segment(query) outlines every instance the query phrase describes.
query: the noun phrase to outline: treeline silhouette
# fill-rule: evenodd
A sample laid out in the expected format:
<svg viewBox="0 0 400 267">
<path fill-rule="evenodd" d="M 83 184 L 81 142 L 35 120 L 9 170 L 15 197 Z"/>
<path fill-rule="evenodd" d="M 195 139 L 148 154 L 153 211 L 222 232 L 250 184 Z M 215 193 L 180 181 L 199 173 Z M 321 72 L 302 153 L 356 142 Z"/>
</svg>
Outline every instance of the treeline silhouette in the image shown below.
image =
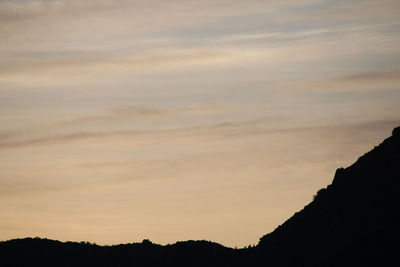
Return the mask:
<svg viewBox="0 0 400 267">
<path fill-rule="evenodd" d="M 148 240 L 145 240 L 141 243 L 135 243 L 110 246 L 101 246 L 85 242 L 62 242 L 53 240 L 38 238 L 26 238 L 24 239 L 16 239 L 0 243 L 0 266 L 104 266 L 183 266 L 225 266 L 226 262 L 231 262 L 236 254 L 234 249 L 228 248 L 216 243 L 205 241 L 186 241 L 164 246 L 155 244 Z"/>
<path fill-rule="evenodd" d="M 86 242 L 62 242 L 48 239 L 34 238 L 17 239 L 0 242 L 0 266 L 61 266 L 175 266 L 339 266 L 398 266 L 399 218 L 398 214 L 400 169 L 400 127 L 393 129 L 392 136 L 360 158 L 351 167 L 338 169 L 331 184 L 317 192 L 312 202 L 295 214 L 271 233 L 262 237 L 257 246 L 240 249 L 233 249 L 208 241 L 188 241 L 162 246 L 145 239 L 142 243 L 135 243 L 110 246 L 100 246 Z"/>
</svg>

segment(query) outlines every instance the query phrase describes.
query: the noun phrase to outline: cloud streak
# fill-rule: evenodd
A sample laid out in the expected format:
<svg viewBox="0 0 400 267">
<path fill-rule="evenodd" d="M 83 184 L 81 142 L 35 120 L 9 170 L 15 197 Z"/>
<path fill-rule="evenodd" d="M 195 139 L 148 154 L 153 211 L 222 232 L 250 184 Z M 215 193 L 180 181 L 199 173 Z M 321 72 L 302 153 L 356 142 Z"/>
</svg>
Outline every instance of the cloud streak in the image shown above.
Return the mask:
<svg viewBox="0 0 400 267">
<path fill-rule="evenodd" d="M 374 121 L 359 123 L 352 126 L 347 124 L 331 126 L 311 126 L 307 127 L 293 126 L 278 126 L 269 118 L 263 118 L 254 120 L 238 122 L 230 122 L 220 123 L 213 125 L 200 125 L 191 127 L 166 129 L 148 130 L 141 131 L 129 130 L 101 132 L 79 132 L 51 135 L 28 139 L 4 141 L 0 142 L 0 149 L 7 149 L 20 148 L 39 145 L 57 145 L 71 142 L 82 141 L 93 139 L 122 138 L 142 137 L 147 138 L 156 138 L 161 135 L 177 138 L 188 135 L 190 136 L 208 138 L 212 137 L 223 138 L 236 138 L 240 137 L 262 135 L 270 133 L 288 132 L 305 131 L 303 130 L 312 131 L 310 130 L 318 131 L 322 129 L 351 128 L 356 128 L 360 130 L 364 128 L 387 128 L 389 125 L 394 127 L 396 124 L 400 123 L 400 119 L 396 120 L 390 120 Z"/>
<path fill-rule="evenodd" d="M 158 129 L 157 124 L 161 123 L 165 120 L 191 119 L 220 115 L 228 112 L 232 107 L 220 105 L 203 105 L 180 107 L 159 108 L 136 105 L 123 105 L 111 108 L 106 112 L 99 114 L 89 115 L 66 119 L 53 122 L 30 125 L 23 127 L 23 129 L 17 129 L 0 132 L 0 147 L 19 147 L 28 145 L 60 142 L 58 141 L 76 140 L 90 138 L 109 137 L 117 135 L 133 135 L 134 133 L 141 134 L 149 133 Z M 85 132 L 81 130 L 96 125 L 102 129 L 111 125 L 117 125 L 122 124 L 124 130 L 119 130 L 112 133 L 108 131 L 97 131 L 89 130 Z M 150 127 L 154 130 L 128 130 L 127 123 L 139 126 L 147 121 L 152 123 L 157 127 Z M 79 128 L 79 132 L 73 133 L 65 133 L 78 130 L 74 130 Z M 59 132 L 56 134 L 50 134 L 53 132 Z M 66 134 L 59 134 L 60 131 Z M 25 137 L 28 139 L 21 140 Z M 48 136 L 44 138 L 40 136 Z"/>
<path fill-rule="evenodd" d="M 326 91 L 330 91 L 334 90 L 338 91 L 353 90 L 371 90 L 396 89 L 400 88 L 400 70 L 391 70 L 389 71 L 383 71 L 365 72 L 342 76 L 308 81 L 299 81 L 287 83 L 285 86 L 293 88 L 301 88 L 307 90 Z"/>
</svg>

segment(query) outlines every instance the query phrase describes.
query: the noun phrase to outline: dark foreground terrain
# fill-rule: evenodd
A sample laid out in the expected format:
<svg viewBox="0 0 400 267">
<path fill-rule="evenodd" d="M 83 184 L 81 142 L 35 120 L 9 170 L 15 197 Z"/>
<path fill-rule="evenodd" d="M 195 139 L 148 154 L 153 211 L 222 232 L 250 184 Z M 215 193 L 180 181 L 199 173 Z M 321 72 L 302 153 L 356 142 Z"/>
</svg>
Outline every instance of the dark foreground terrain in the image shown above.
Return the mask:
<svg viewBox="0 0 400 267">
<path fill-rule="evenodd" d="M 398 234 L 399 220 L 400 138 L 400 127 L 397 127 L 389 138 L 359 159 L 350 167 L 338 169 L 332 183 L 317 193 L 313 201 L 271 233 L 261 237 L 259 244 L 255 247 L 243 249 L 232 249 L 207 241 L 189 241 L 163 246 L 145 240 L 141 243 L 136 243 L 112 246 L 100 246 L 88 243 L 63 242 L 37 238 L 18 239 L 0 242 L 0 266 L 126 266 L 399 266 Z"/>
</svg>

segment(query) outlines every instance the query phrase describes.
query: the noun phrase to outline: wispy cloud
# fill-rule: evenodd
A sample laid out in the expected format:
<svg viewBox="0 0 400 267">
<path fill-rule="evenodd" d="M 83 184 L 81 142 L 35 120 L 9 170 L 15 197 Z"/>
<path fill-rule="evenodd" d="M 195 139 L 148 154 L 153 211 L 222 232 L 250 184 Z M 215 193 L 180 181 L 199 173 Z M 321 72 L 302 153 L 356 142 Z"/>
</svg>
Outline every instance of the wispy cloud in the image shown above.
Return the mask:
<svg viewBox="0 0 400 267">
<path fill-rule="evenodd" d="M 0 65 L 0 81 L 10 83 L 28 84 L 38 82 L 42 84 L 57 84 L 61 79 L 65 85 L 71 82 L 75 84 L 79 81 L 83 83 L 89 82 L 100 75 L 103 80 L 106 77 L 110 78 L 131 76 L 136 74 L 166 70 L 182 69 L 189 67 L 200 67 L 208 65 L 225 64 L 243 59 L 246 55 L 237 54 L 227 51 L 193 50 L 195 51 L 167 51 L 161 54 L 147 53 L 147 55 L 132 55 L 101 57 L 74 56 L 69 58 L 44 59 L 40 58 L 12 62 L 8 62 Z"/>
<path fill-rule="evenodd" d="M 108 113 L 99 115 L 85 116 L 69 120 L 63 121 L 56 124 L 62 125 L 81 124 L 96 122 L 111 122 L 129 120 L 141 120 L 161 118 L 168 116 L 191 116 L 213 114 L 224 112 L 226 111 L 228 107 L 212 105 L 206 106 L 172 107 L 174 108 L 161 108 L 140 106 L 130 105 L 124 105 L 111 109 Z"/>
<path fill-rule="evenodd" d="M 59 15 L 72 12 L 72 13 L 92 11 L 95 10 L 107 9 L 124 6 L 122 5 L 128 1 L 103 0 L 95 1 L 91 0 L 75 1 L 66 0 L 60 1 L 29 0 L 25 1 L 14 1 L 6 0 L 0 2 L 0 17 L 3 21 L 27 19 L 31 19 L 35 17 L 49 15 Z"/>
<path fill-rule="evenodd" d="M 348 75 L 334 79 L 338 81 L 351 82 L 382 82 L 380 81 L 387 82 L 400 82 L 400 70 L 395 70 L 397 71 L 391 71 L 373 72 L 361 73 L 352 75 Z"/>
<path fill-rule="evenodd" d="M 287 83 L 286 82 L 285 86 L 293 88 L 301 88 L 307 90 L 327 91 L 332 90 L 336 90 L 341 91 L 358 89 L 363 91 L 367 90 L 400 89 L 400 70 L 391 70 L 389 71 L 379 71 L 358 73 L 354 74 L 322 79 L 306 81 L 298 81 Z"/>
<path fill-rule="evenodd" d="M 92 130 L 86 131 L 71 132 L 74 128 L 81 129 L 86 126 L 97 124 L 103 129 L 105 125 L 131 122 L 132 123 L 145 122 L 149 120 L 158 123 L 167 118 L 172 118 L 181 119 L 187 117 L 191 118 L 198 117 L 209 116 L 226 113 L 230 108 L 228 106 L 214 105 L 204 105 L 181 107 L 161 108 L 131 105 L 123 105 L 112 108 L 105 113 L 92 115 L 82 116 L 58 121 L 50 123 L 45 123 L 34 125 L 27 125 L 24 129 L 16 130 L 11 130 L 0 133 L 0 148 L 14 148 L 40 144 L 53 144 L 84 139 L 100 138 L 104 138 L 116 136 L 131 136 L 141 134 L 149 134 L 159 131 L 164 132 L 156 127 L 151 130 L 129 130 L 126 126 L 122 127 L 126 130 L 108 131 L 94 131 Z M 62 133 L 52 134 L 53 131 L 61 132 Z M 192 127 L 186 128 L 191 129 Z"/>
<path fill-rule="evenodd" d="M 278 122 L 276 118 L 262 118 L 260 119 L 237 122 L 227 122 L 210 125 L 202 125 L 187 127 L 165 129 L 139 130 L 100 131 L 96 132 L 77 132 L 61 134 L 45 135 L 35 138 L 29 138 L 13 140 L 3 140 L 0 144 L 0 149 L 7 149 L 20 148 L 38 145 L 57 145 L 71 142 L 95 139 L 120 138 L 133 138 L 137 137 L 144 138 L 156 139 L 160 136 L 169 137 L 173 139 L 185 136 L 190 136 L 203 138 L 211 140 L 216 139 L 248 137 L 271 133 L 305 131 L 316 131 L 323 129 L 333 130 L 336 128 L 357 128 L 357 130 L 364 128 L 387 128 L 389 124 L 394 127 L 400 120 L 387 120 L 359 122 L 353 126 L 345 123 L 343 124 L 330 125 L 329 122 L 327 125 L 301 126 L 294 124 L 290 127 L 290 121 L 287 121 L 285 126 Z"/>
</svg>

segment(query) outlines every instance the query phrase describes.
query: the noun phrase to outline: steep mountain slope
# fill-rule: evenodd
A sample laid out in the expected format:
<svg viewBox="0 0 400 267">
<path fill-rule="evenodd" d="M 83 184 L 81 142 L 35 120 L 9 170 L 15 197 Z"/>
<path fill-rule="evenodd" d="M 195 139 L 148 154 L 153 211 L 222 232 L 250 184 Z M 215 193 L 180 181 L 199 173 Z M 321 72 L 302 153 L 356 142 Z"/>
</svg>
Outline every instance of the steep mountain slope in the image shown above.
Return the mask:
<svg viewBox="0 0 400 267">
<path fill-rule="evenodd" d="M 400 127 L 394 129 L 391 137 L 360 158 L 350 167 L 337 170 L 332 184 L 318 192 L 313 201 L 271 233 L 262 237 L 258 245 L 254 248 L 234 250 L 209 241 L 187 241 L 165 246 L 154 244 L 147 240 L 137 243 L 113 246 L 99 246 L 87 243 L 61 242 L 47 239 L 29 238 L 0 242 L 0 266 L 175 266 L 388 266 L 397 265 L 399 215 L 398 217 L 400 166 Z"/>
<path fill-rule="evenodd" d="M 332 184 L 318 192 L 314 200 L 301 211 L 297 213 L 273 232 L 261 238 L 256 250 L 257 258 L 260 262 L 267 263 L 271 266 L 364 266 L 374 263 L 380 266 L 385 262 L 395 257 L 395 250 L 397 250 L 399 220 L 398 216 L 400 167 L 400 127 L 393 130 L 392 136 L 357 160 L 354 164 L 345 169 L 341 168 L 337 170 Z"/>
</svg>

